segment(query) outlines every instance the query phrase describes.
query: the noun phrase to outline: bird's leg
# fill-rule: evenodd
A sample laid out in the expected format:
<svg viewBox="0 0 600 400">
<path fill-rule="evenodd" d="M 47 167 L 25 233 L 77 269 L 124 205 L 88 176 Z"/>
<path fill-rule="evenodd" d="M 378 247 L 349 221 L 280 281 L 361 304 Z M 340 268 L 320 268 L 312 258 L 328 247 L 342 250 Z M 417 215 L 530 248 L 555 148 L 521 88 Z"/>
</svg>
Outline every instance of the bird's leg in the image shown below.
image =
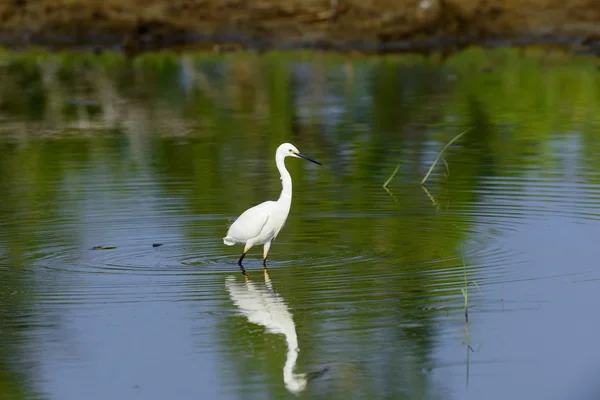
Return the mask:
<svg viewBox="0 0 600 400">
<path fill-rule="evenodd" d="M 243 253 L 239 259 L 238 261 L 238 265 L 243 268 L 242 262 L 245 256 L 250 249 L 251 248 L 253 247 L 253 243 L 251 241 L 247 241 L 249 242 L 246 242 Z"/>
<path fill-rule="evenodd" d="M 247 250 L 245 250 L 241 256 L 238 261 L 238 265 L 243 268 L 242 262 L 247 252 Z"/>
<path fill-rule="evenodd" d="M 238 265 L 240 266 L 242 273 L 247 280 L 248 276 L 243 265 L 242 266 L 242 261 L 244 258 L 247 252 L 247 250 L 245 250 L 238 261 Z"/>
<path fill-rule="evenodd" d="M 246 242 L 243 253 L 239 259 L 238 261 L 238 265 L 239 265 L 245 277 L 247 277 L 248 276 L 242 264 L 242 262 L 245 256 L 250 249 L 253 245 L 254 244 L 250 242 Z"/>
<path fill-rule="evenodd" d="M 271 243 L 271 241 L 269 241 L 264 244 L 263 257 L 263 266 L 265 270 L 267 269 L 267 265 L 266 262 L 267 258 Z"/>
</svg>

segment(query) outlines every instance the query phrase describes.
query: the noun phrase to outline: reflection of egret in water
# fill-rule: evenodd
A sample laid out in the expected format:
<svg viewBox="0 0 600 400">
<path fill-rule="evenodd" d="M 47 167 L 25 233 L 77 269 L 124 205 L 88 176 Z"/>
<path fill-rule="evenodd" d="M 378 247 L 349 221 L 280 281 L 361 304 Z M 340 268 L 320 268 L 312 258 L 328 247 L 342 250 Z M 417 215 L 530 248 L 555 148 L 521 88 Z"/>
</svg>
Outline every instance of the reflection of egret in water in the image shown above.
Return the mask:
<svg viewBox="0 0 600 400">
<path fill-rule="evenodd" d="M 265 271 L 265 283 L 253 282 L 247 279 L 243 283 L 230 276 L 226 278 L 226 286 L 234 303 L 247 318 L 250 322 L 264 326 L 271 333 L 284 334 L 287 342 L 287 358 L 283 370 L 284 385 L 291 393 L 299 393 L 305 389 L 309 378 L 319 376 L 321 373 L 299 374 L 293 372 L 298 356 L 299 349 L 297 335 L 292 315 L 284 301 L 274 290 L 267 271 Z"/>
</svg>

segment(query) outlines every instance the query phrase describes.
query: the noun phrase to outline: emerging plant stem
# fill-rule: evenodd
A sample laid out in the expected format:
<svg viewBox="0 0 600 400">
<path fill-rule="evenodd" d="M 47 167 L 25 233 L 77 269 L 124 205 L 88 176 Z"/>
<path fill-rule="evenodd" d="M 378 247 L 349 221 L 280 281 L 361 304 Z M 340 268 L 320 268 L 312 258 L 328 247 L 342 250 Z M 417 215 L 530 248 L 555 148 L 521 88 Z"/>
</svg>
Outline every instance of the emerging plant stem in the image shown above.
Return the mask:
<svg viewBox="0 0 600 400">
<path fill-rule="evenodd" d="M 441 156 L 448 147 L 457 140 L 470 130 L 473 129 L 470 127 L 465 130 L 454 137 L 445 145 L 432 164 L 424 177 L 419 184 L 424 185 L 427 180 L 429 177 L 434 167 L 435 167 L 439 160 Z M 396 170 L 390 178 L 386 183 L 387 184 L 395 174 Z"/>
<path fill-rule="evenodd" d="M 383 185 L 383 186 L 386 190 L 390 182 L 396 174 L 399 168 L 400 164 L 398 164 L 393 172 Z"/>
</svg>

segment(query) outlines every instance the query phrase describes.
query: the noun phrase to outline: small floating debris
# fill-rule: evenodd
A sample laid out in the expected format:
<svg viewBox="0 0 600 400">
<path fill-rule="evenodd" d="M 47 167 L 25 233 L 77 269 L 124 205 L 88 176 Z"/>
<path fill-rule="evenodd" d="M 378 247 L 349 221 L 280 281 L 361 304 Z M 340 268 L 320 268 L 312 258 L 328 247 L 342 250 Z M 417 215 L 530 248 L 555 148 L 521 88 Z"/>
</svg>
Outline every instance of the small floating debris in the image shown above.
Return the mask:
<svg viewBox="0 0 600 400">
<path fill-rule="evenodd" d="M 152 247 L 159 247 L 163 245 L 163 244 L 158 243 L 154 243 L 153 242 Z"/>
<path fill-rule="evenodd" d="M 92 250 L 106 250 L 115 249 L 118 247 L 116 246 L 95 246 L 90 249 Z"/>
<path fill-rule="evenodd" d="M 324 367 L 317 370 L 306 373 L 306 379 L 309 381 L 316 379 L 320 377 L 329 371 L 329 366 L 324 366 Z"/>
</svg>

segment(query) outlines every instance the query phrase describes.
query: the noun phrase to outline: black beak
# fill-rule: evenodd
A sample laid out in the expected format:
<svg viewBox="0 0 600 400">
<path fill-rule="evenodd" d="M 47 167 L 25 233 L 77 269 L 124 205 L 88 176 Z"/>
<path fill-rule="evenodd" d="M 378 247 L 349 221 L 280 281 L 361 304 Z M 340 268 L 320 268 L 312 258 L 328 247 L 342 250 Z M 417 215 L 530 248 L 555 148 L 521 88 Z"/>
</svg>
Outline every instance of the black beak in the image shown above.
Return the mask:
<svg viewBox="0 0 600 400">
<path fill-rule="evenodd" d="M 317 165 L 322 165 L 321 163 L 314 159 L 309 156 L 306 155 L 300 152 L 296 153 L 294 153 L 298 156 L 314 163 L 319 164 Z"/>
</svg>

